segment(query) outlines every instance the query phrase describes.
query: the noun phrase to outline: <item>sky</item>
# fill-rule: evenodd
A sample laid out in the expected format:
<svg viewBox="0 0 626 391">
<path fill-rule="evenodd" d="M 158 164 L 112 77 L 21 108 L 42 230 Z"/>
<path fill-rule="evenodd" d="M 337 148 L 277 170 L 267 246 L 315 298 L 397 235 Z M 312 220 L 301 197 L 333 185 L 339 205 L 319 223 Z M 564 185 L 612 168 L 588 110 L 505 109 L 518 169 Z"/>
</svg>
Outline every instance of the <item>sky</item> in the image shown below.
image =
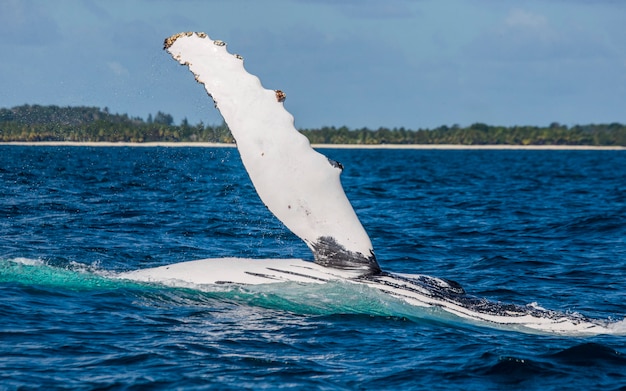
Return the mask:
<svg viewBox="0 0 626 391">
<path fill-rule="evenodd" d="M 476 122 L 505 126 L 522 125 L 546 126 L 553 122 L 569 125 L 626 121 L 626 1 L 618 0 L 127 0 L 0 0 L 0 107 L 8 108 L 24 104 L 107 107 L 110 112 L 145 118 L 160 111 L 173 115 L 176 123 L 185 118 L 191 123 L 219 124 L 223 121 L 202 87 L 194 81 L 193 75 L 163 52 L 163 39 L 180 31 L 200 31 L 228 43 L 229 51 L 244 56 L 246 70 L 259 76 L 265 88 L 283 90 L 287 95 L 285 106 L 295 117 L 296 127 L 347 126 L 351 128 L 403 127 L 413 129 L 455 125 L 468 126 Z"/>
</svg>

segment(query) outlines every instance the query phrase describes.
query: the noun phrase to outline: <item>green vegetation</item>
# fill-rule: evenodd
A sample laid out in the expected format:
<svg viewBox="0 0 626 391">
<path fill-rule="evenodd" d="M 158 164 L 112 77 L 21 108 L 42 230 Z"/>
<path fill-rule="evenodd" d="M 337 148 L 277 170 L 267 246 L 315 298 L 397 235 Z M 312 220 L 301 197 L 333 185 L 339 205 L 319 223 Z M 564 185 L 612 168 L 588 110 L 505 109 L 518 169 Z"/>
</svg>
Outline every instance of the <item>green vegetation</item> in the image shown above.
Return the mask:
<svg viewBox="0 0 626 391">
<path fill-rule="evenodd" d="M 130 118 L 127 114 L 110 114 L 107 108 L 102 110 L 94 107 L 68 107 L 29 105 L 24 105 L 8 109 L 0 109 L 0 142 L 19 141 L 63 141 L 86 142 L 151 142 L 164 141 L 168 142 L 187 141 L 192 142 L 196 141 L 232 143 L 233 139 L 226 125 L 214 126 L 206 126 L 201 123 L 192 126 L 184 119 L 180 125 L 175 125 L 172 115 L 158 112 L 153 118 L 151 114 L 146 121 L 138 117 Z"/>
<path fill-rule="evenodd" d="M 146 120 L 124 114 L 110 114 L 107 108 L 24 105 L 7 109 L 0 109 L 0 142 L 18 141 L 141 142 L 169 141 L 233 143 L 233 139 L 226 125 L 213 126 L 201 124 L 190 125 L 186 119 L 179 125 L 175 125 L 172 115 L 160 112 Z M 468 127 L 452 126 L 443 126 L 433 129 L 410 130 L 403 128 L 381 128 L 374 130 L 365 128 L 353 130 L 343 127 L 323 127 L 319 129 L 301 129 L 302 133 L 313 143 L 326 144 L 449 144 L 472 145 L 581 145 L 604 146 L 626 146 L 626 126 L 620 123 L 580 125 L 568 127 L 555 122 L 546 127 L 528 126 L 503 127 L 476 123 Z"/>
</svg>

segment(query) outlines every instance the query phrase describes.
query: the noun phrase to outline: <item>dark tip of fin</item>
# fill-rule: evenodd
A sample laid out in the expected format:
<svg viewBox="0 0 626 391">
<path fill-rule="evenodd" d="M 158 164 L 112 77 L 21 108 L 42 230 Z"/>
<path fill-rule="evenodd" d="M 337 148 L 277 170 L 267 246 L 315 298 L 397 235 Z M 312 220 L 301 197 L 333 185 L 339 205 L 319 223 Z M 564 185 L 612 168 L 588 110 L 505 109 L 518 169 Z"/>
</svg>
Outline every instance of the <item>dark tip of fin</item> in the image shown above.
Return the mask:
<svg viewBox="0 0 626 391">
<path fill-rule="evenodd" d="M 333 160 L 329 158 L 328 159 L 329 162 L 333 167 L 338 168 L 343 171 L 344 167 L 343 164 L 337 161 Z"/>
<path fill-rule="evenodd" d="M 369 255 L 353 252 L 348 250 L 344 247 L 336 242 L 332 237 L 319 237 L 316 242 L 311 245 L 314 255 L 316 263 L 322 266 L 347 270 L 361 270 L 365 274 L 370 275 L 382 272 L 375 256 L 371 250 Z"/>
</svg>

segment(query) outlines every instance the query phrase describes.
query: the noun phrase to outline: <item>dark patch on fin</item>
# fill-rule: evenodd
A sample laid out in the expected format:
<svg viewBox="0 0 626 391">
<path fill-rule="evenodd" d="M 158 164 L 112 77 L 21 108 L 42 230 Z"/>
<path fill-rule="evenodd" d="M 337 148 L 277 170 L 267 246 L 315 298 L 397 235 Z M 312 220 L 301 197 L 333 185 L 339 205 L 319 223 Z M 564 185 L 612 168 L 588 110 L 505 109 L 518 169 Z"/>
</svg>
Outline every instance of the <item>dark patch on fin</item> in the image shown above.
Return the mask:
<svg viewBox="0 0 626 391">
<path fill-rule="evenodd" d="M 327 158 L 330 164 L 334 167 L 339 169 L 343 171 L 344 168 L 343 164 L 337 161 L 333 160 L 329 158 Z"/>
<path fill-rule="evenodd" d="M 461 284 L 456 281 L 444 278 L 439 279 L 447 284 L 448 285 L 444 287 L 457 294 L 466 294 L 465 290 L 464 289 Z"/>
<path fill-rule="evenodd" d="M 260 273 L 250 272 L 246 271 L 245 273 L 249 275 L 255 276 L 272 280 L 279 280 L 279 279 L 269 275 Z"/>
<path fill-rule="evenodd" d="M 268 267 L 267 269 L 269 270 L 278 272 L 286 274 L 292 275 L 319 281 L 325 282 L 329 281 L 328 280 L 321 278 L 304 274 L 286 270 L 284 270 L 273 268 Z"/>
<path fill-rule="evenodd" d="M 363 254 L 350 251 L 338 243 L 331 237 L 319 237 L 316 242 L 311 244 L 315 259 L 315 263 L 325 267 L 328 267 L 347 270 L 362 270 L 364 275 L 373 275 L 382 273 L 372 249 L 369 256 Z"/>
</svg>

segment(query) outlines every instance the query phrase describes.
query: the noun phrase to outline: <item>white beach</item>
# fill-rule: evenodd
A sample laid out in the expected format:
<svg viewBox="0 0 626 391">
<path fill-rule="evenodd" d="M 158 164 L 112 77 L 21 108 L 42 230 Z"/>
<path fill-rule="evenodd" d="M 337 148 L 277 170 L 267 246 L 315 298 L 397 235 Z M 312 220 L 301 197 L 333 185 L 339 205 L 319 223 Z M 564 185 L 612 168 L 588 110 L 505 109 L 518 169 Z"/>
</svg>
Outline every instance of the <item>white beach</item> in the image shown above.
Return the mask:
<svg viewBox="0 0 626 391">
<path fill-rule="evenodd" d="M 312 144 L 312 147 L 318 149 L 389 149 L 426 150 L 430 149 L 445 150 L 626 150 L 625 146 L 601 146 L 579 145 L 469 145 L 447 144 Z M 0 142 L 0 146 L 4 145 L 27 146 L 73 146 L 82 147 L 86 146 L 93 147 L 207 147 L 234 148 L 236 144 L 224 143 L 186 142 L 150 142 L 142 143 L 120 142 L 73 142 L 51 141 L 44 141 L 42 142 Z"/>
</svg>

